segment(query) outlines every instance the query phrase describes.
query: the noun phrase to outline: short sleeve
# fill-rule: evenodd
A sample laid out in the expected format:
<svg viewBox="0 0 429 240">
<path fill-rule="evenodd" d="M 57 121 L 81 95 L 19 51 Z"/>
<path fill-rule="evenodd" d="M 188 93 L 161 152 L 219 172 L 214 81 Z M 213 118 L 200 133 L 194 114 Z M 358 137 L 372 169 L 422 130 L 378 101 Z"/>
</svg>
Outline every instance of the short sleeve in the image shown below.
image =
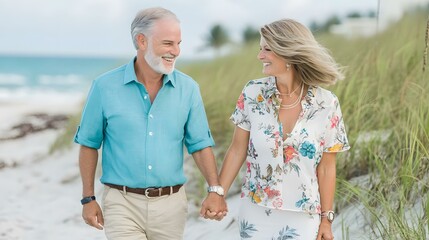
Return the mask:
<svg viewBox="0 0 429 240">
<path fill-rule="evenodd" d="M 246 99 L 247 99 L 246 94 L 246 87 L 245 87 L 239 97 L 237 101 L 235 109 L 230 118 L 231 121 L 237 126 L 243 129 L 243 130 L 250 131 L 251 127 L 251 124 L 249 120 L 248 109 L 248 105 Z"/>
<path fill-rule="evenodd" d="M 212 137 L 209 127 L 206 114 L 204 107 L 203 101 L 198 87 L 195 87 L 194 91 L 192 92 L 191 105 L 190 111 L 188 115 L 188 119 L 185 125 L 185 145 L 187 149 L 190 154 L 203 149 L 207 147 L 211 147 L 215 145 L 214 140 Z"/>
<path fill-rule="evenodd" d="M 342 152 L 350 149 L 350 145 L 349 145 L 346 133 L 345 126 L 338 98 L 335 95 L 332 103 L 330 112 L 328 115 L 328 123 L 326 128 L 325 139 L 324 152 Z"/>
<path fill-rule="evenodd" d="M 74 142 L 87 147 L 98 149 L 101 147 L 102 142 L 104 138 L 104 130 L 106 123 L 103 113 L 102 100 L 101 94 L 96 81 L 94 81 L 89 92 L 82 114 L 80 125 L 79 125 L 74 138 Z"/>
</svg>

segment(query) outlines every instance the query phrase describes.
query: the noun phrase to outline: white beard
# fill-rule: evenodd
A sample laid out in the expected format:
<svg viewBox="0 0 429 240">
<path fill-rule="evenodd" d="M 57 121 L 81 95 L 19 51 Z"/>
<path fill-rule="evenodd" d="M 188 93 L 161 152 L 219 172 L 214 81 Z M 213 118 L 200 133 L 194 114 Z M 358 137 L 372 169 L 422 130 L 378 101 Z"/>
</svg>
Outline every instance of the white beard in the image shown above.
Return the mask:
<svg viewBox="0 0 429 240">
<path fill-rule="evenodd" d="M 148 48 L 146 53 L 144 56 L 145 59 L 149 66 L 156 72 L 163 74 L 169 74 L 173 72 L 175 64 L 175 62 L 174 60 L 173 65 L 171 68 L 167 68 L 163 63 L 163 61 L 162 56 L 157 56 L 153 53 L 153 49 L 151 41 L 149 41 L 148 44 Z"/>
</svg>

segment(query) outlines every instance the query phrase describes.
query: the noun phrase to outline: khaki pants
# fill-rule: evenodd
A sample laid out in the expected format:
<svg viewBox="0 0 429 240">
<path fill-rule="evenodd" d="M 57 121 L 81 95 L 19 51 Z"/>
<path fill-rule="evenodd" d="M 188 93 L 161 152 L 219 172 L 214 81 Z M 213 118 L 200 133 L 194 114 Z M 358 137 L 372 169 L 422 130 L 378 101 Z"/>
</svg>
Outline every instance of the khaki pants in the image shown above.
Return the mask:
<svg viewBox="0 0 429 240">
<path fill-rule="evenodd" d="M 183 234 L 185 226 L 188 208 L 186 195 L 184 186 L 175 194 L 152 198 L 148 198 L 143 195 L 132 193 L 125 193 L 116 189 L 105 186 L 103 197 L 103 208 L 105 224 L 104 226 L 106 237 L 110 240 L 179 240 L 183 239 Z"/>
</svg>

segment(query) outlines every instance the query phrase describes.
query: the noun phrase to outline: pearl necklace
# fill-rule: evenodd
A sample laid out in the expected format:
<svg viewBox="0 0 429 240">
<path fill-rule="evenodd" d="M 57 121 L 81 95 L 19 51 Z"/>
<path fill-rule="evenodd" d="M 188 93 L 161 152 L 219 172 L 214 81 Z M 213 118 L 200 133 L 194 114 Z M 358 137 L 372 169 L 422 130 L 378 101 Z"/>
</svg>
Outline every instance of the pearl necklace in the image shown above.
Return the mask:
<svg viewBox="0 0 429 240">
<path fill-rule="evenodd" d="M 304 84 L 302 84 L 301 87 L 300 95 L 299 96 L 296 100 L 296 101 L 291 104 L 282 104 L 280 105 L 280 109 L 290 109 L 295 107 L 299 104 L 301 99 L 302 99 L 304 87 Z"/>
<path fill-rule="evenodd" d="M 292 92 L 288 93 L 281 93 L 280 91 L 280 95 L 283 96 L 289 96 L 287 97 L 291 98 L 293 93 L 295 93 L 300 86 L 299 84 Z M 303 83 L 300 84 L 303 85 Z"/>
</svg>

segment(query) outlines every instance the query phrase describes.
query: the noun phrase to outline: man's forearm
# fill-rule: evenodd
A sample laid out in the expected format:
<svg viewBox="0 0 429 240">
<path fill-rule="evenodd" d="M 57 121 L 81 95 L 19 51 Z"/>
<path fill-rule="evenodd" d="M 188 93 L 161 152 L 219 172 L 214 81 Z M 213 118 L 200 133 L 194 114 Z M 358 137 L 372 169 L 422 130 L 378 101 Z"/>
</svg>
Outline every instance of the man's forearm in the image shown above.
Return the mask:
<svg viewBox="0 0 429 240">
<path fill-rule="evenodd" d="M 218 174 L 217 167 L 214 155 L 210 146 L 199 151 L 193 153 L 192 155 L 197 165 L 207 182 L 209 186 L 219 185 Z"/>
<path fill-rule="evenodd" d="M 97 165 L 98 159 L 98 152 L 96 149 L 90 148 L 83 146 L 80 147 L 79 160 L 79 164 L 82 182 L 83 187 L 82 192 L 82 196 L 86 197 L 87 196 L 91 196 L 95 195 L 94 192 L 94 185 L 95 173 Z"/>
</svg>

